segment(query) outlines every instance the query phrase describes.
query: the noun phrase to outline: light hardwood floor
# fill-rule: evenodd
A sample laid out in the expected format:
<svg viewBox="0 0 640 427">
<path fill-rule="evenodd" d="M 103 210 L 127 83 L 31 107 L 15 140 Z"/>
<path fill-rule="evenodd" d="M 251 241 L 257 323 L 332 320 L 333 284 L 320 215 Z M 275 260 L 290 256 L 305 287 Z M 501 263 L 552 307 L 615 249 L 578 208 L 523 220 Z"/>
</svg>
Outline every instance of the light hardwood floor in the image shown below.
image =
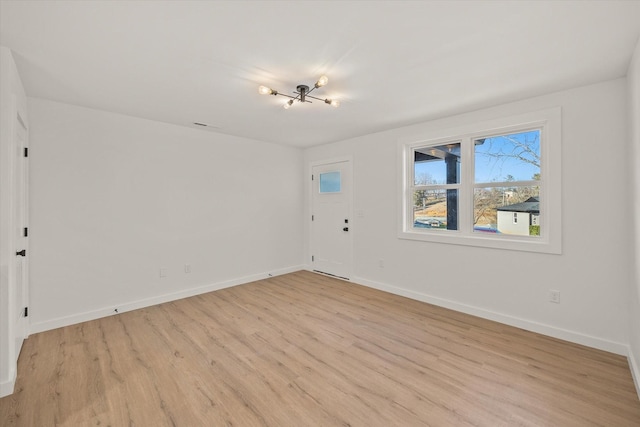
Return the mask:
<svg viewBox="0 0 640 427">
<path fill-rule="evenodd" d="M 592 426 L 640 426 L 640 405 L 625 358 L 308 272 L 298 272 L 34 335 L 26 341 L 19 359 L 19 370 L 15 393 L 0 400 L 1 426 L 279 426 Z"/>
</svg>

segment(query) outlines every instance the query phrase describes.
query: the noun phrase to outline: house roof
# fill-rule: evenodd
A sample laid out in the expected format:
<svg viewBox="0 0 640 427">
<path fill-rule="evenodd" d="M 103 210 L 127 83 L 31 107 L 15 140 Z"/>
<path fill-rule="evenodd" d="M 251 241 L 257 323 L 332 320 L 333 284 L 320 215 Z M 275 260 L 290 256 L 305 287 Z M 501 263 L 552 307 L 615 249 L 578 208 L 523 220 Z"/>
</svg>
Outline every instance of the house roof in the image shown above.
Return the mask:
<svg viewBox="0 0 640 427">
<path fill-rule="evenodd" d="M 497 211 L 518 212 L 523 212 L 530 213 L 539 214 L 540 210 L 539 209 L 539 199 L 535 197 L 531 197 L 523 202 L 505 206 L 497 208 Z"/>
</svg>

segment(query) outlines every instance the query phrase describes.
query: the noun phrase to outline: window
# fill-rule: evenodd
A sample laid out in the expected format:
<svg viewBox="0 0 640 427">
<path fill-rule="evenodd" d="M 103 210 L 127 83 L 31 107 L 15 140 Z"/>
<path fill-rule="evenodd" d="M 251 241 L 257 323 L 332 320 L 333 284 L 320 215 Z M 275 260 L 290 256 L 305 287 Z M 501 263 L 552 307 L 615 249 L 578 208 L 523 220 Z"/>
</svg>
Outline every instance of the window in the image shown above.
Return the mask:
<svg viewBox="0 0 640 427">
<path fill-rule="evenodd" d="M 340 171 L 333 171 L 335 172 L 320 173 L 319 180 L 319 193 L 341 193 L 341 176 Z"/>
<path fill-rule="evenodd" d="M 400 142 L 400 152 L 402 171 L 402 201 L 399 237 L 427 241 L 551 253 L 560 253 L 560 109 L 555 109 L 476 125 L 462 126 L 460 134 L 442 138 L 432 131 L 431 137 L 415 142 Z"/>
</svg>

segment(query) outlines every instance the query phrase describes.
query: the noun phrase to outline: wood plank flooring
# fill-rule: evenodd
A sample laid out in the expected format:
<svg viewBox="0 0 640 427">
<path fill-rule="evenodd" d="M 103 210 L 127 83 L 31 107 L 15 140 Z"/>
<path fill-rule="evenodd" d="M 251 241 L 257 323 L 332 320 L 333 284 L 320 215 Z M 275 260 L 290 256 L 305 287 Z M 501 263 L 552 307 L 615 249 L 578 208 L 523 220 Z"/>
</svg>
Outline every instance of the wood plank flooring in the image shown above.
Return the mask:
<svg viewBox="0 0 640 427">
<path fill-rule="evenodd" d="M 640 405 L 625 358 L 312 273 L 298 272 L 34 335 L 25 342 L 20 358 L 15 394 L 0 399 L 1 426 L 297 426 L 640 426 Z"/>
</svg>

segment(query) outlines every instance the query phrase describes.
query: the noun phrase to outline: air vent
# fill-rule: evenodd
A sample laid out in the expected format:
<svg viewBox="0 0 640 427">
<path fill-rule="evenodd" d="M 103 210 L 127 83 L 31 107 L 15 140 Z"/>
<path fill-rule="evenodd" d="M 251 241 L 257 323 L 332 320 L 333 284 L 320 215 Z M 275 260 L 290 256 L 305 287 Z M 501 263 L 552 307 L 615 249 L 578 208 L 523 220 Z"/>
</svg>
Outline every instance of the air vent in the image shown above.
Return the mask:
<svg viewBox="0 0 640 427">
<path fill-rule="evenodd" d="M 192 122 L 195 128 L 196 127 L 201 129 L 214 130 L 220 129 L 220 126 L 217 126 L 212 124 L 201 122 Z"/>
</svg>

